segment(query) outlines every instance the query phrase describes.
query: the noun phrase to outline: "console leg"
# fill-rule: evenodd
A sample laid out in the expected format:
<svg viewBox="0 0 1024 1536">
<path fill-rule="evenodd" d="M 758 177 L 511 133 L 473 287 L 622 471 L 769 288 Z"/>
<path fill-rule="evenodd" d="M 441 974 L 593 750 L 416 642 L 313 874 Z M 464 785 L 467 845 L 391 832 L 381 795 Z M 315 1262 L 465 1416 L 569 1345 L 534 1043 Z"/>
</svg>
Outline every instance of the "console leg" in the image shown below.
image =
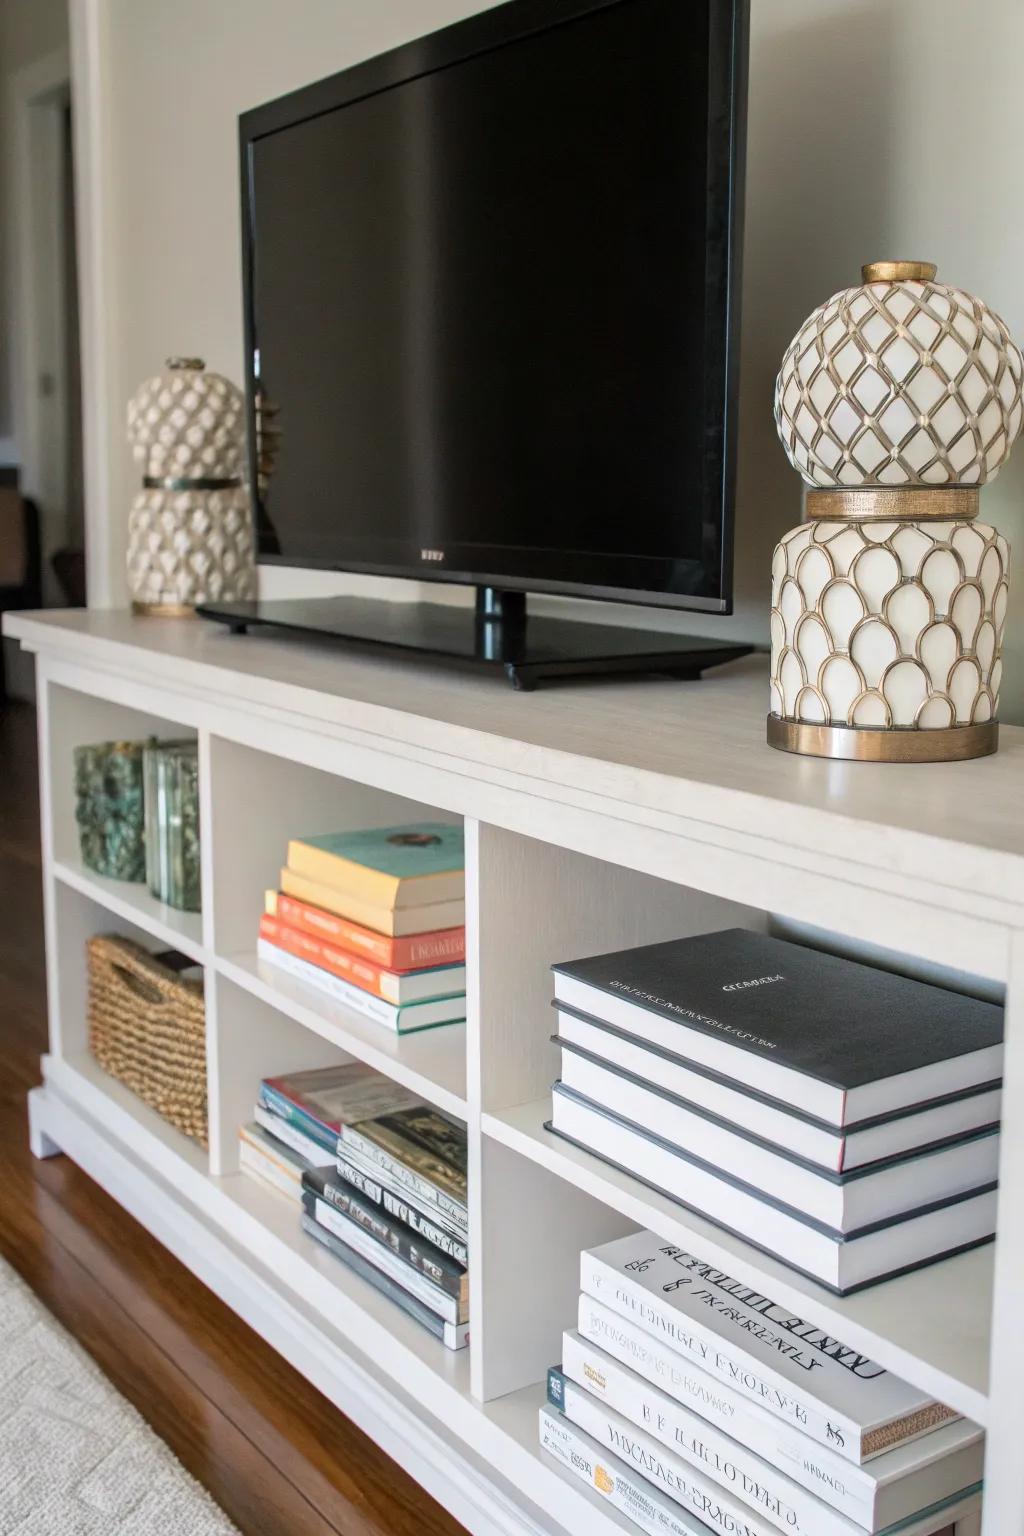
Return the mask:
<svg viewBox="0 0 1024 1536">
<path fill-rule="evenodd" d="M 38 1088 L 30 1091 L 28 1098 L 29 1124 L 29 1143 L 32 1154 L 40 1160 L 61 1154 L 61 1149 L 44 1130 L 41 1123 L 42 1113 L 42 1090 Z"/>
</svg>

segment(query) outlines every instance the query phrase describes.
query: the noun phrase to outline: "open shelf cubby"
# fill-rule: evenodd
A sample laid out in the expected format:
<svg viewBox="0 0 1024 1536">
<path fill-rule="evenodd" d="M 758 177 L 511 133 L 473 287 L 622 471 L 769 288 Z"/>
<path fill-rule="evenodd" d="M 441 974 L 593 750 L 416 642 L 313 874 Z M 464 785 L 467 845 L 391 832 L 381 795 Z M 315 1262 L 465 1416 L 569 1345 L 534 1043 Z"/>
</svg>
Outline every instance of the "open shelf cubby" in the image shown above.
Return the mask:
<svg viewBox="0 0 1024 1536">
<path fill-rule="evenodd" d="M 1015 1326 L 1014 1255 L 1023 1251 L 1024 1167 L 1015 1141 L 1004 1142 L 998 1242 L 842 1300 L 714 1224 L 545 1130 L 558 1055 L 552 1045 L 551 962 L 733 925 L 772 930 L 1000 1000 L 1009 982 L 1008 1085 L 1020 1074 L 1013 1021 L 1024 1004 L 1024 881 L 964 808 L 985 801 L 980 765 L 892 771 L 869 816 L 863 768 L 784 760 L 765 751 L 749 723 L 763 681 L 753 661 L 691 688 L 657 683 L 500 698 L 487 684 L 293 643 L 257 641 L 113 615 L 85 615 L 73 625 L 17 616 L 7 626 L 39 653 L 42 803 L 51 1047 L 30 1110 L 36 1152 L 66 1151 L 475 1533 L 608 1536 L 631 1526 L 537 1449 L 536 1415 L 564 1328 L 574 1325 L 579 1249 L 643 1227 L 697 1253 L 989 1428 L 989 1467 L 984 1536 L 1000 1536 L 1024 1519 L 1006 1450 L 1015 1405 L 1010 1368 L 1024 1364 Z M 351 1059 L 364 1061 L 467 1125 L 469 1147 L 471 1346 L 451 1353 L 301 1232 L 296 1204 L 239 1172 L 238 1135 L 263 1076 Z M 257 957 L 255 937 L 265 889 L 276 886 L 290 836 L 430 818 L 464 822 L 467 852 L 467 1022 L 398 1037 Z M 203 913 L 177 914 L 137 887 L 93 876 L 78 859 L 71 778 L 71 748 L 83 742 L 148 735 L 198 735 L 203 853 Z M 209 1152 L 186 1140 L 88 1056 L 84 941 L 95 932 L 124 933 L 155 949 L 173 945 L 205 969 Z M 1024 754 L 1024 733 L 1011 733 L 1007 752 Z M 764 831 L 753 831 L 758 794 Z"/>
</svg>

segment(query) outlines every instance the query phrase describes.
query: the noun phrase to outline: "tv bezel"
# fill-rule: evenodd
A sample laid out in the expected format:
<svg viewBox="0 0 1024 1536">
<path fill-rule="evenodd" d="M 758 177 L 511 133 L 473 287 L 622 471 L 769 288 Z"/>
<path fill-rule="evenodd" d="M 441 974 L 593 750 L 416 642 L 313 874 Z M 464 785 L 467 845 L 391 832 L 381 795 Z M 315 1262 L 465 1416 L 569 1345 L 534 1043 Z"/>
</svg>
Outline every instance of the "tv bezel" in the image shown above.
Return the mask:
<svg viewBox="0 0 1024 1536">
<path fill-rule="evenodd" d="M 247 455 L 259 563 L 541 593 L 723 614 L 731 613 L 739 330 L 749 0 L 707 0 L 709 21 L 705 305 L 708 366 L 705 373 L 703 553 L 700 561 L 665 557 L 636 557 L 645 579 L 634 586 L 617 581 L 574 580 L 541 567 L 581 561 L 580 553 L 523 546 L 501 546 L 534 570 L 493 569 L 475 561 L 496 546 L 459 544 L 440 552 L 409 543 L 407 560 L 357 558 L 349 555 L 320 559 L 273 553 L 262 547 L 258 502 L 256 411 L 252 148 L 262 138 L 480 54 L 633 0 L 510 0 L 361 63 L 239 115 Z M 702 588 L 694 593 L 671 590 L 654 567 L 662 567 L 666 577 L 682 564 L 702 572 Z M 583 558 L 622 568 L 622 557 L 587 553 Z M 449 549 L 461 556 L 449 564 Z"/>
</svg>

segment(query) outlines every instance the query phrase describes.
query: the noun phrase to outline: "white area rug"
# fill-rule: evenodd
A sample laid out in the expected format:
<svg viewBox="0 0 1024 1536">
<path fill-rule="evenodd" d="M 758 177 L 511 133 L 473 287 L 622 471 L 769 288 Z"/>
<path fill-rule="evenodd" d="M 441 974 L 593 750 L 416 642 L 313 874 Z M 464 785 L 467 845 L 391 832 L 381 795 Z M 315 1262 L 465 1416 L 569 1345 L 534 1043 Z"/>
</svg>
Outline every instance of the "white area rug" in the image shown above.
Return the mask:
<svg viewBox="0 0 1024 1536">
<path fill-rule="evenodd" d="M 0 1536 L 239 1536 L 237 1529 L 87 1355 L 0 1258 Z"/>
</svg>

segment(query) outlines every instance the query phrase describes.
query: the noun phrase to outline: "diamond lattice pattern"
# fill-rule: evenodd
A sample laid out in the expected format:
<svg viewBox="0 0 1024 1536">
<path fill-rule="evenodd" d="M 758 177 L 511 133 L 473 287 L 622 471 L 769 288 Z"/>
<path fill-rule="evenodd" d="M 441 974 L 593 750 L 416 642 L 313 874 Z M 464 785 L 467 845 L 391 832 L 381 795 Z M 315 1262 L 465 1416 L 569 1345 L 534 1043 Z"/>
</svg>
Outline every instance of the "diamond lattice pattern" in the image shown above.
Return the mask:
<svg viewBox="0 0 1024 1536">
<path fill-rule="evenodd" d="M 811 486 L 834 487 L 981 484 L 994 478 L 1022 427 L 1024 360 L 1002 320 L 976 298 L 960 290 L 932 282 L 905 281 L 850 288 L 834 296 L 811 315 L 786 352 L 776 384 L 774 419 L 790 461 Z"/>
</svg>

